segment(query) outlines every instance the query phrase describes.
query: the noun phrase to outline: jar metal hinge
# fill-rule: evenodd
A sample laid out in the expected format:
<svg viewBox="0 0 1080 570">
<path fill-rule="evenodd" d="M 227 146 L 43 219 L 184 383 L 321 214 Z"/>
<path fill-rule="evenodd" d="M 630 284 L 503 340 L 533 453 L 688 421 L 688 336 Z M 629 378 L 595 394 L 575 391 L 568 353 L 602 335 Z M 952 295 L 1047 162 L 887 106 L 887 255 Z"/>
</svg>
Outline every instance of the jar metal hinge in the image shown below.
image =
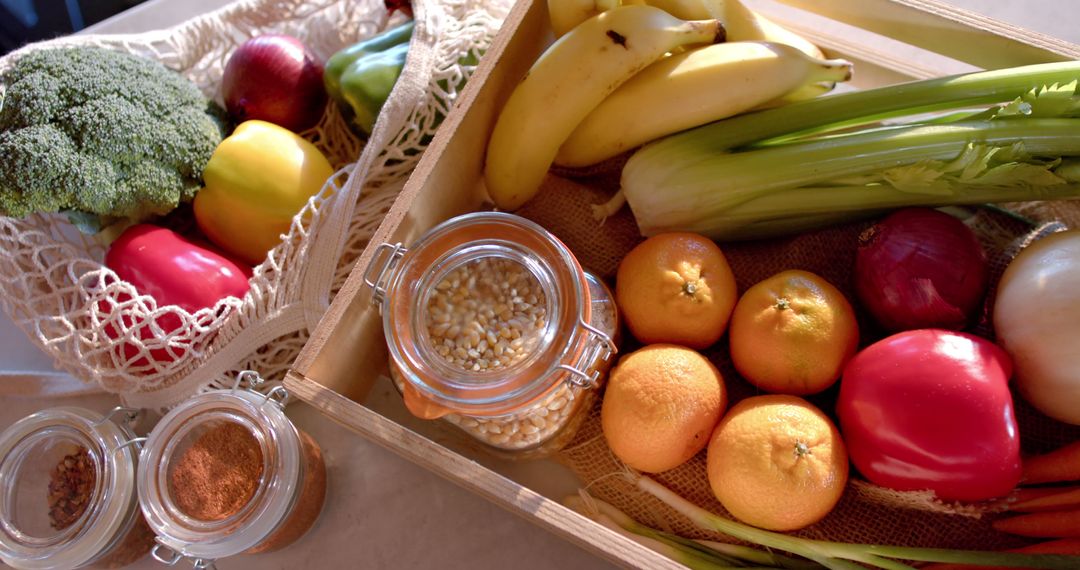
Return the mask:
<svg viewBox="0 0 1080 570">
<path fill-rule="evenodd" d="M 192 565 L 195 570 L 215 570 L 215 560 L 189 557 L 174 549 L 158 541 L 151 550 L 151 554 L 152 558 L 161 563 L 168 566 L 174 566 L 181 561 L 186 559 L 191 561 Z"/>
<path fill-rule="evenodd" d="M 369 264 L 363 273 L 363 283 L 372 289 L 371 303 L 379 308 L 380 312 L 387 292 L 387 288 L 394 274 L 400 260 L 409 251 L 400 243 L 393 244 L 383 243 L 377 247 Z"/>
<path fill-rule="evenodd" d="M 258 372 L 253 370 L 243 370 L 237 374 L 237 376 L 232 387 L 232 391 L 243 390 L 247 390 L 258 394 L 263 397 L 263 406 L 269 403 L 273 403 L 279 407 L 283 408 L 289 403 L 290 397 L 289 393 L 279 381 L 269 382 L 262 378 Z M 246 388 L 241 386 L 246 382 Z"/>
<path fill-rule="evenodd" d="M 585 329 L 587 337 L 585 349 L 579 359 L 573 366 L 566 364 L 558 366 L 569 373 L 566 382 L 572 387 L 591 389 L 598 385 L 602 367 L 606 364 L 617 351 L 617 347 L 611 337 L 602 331 L 579 319 L 578 325 Z"/>
</svg>

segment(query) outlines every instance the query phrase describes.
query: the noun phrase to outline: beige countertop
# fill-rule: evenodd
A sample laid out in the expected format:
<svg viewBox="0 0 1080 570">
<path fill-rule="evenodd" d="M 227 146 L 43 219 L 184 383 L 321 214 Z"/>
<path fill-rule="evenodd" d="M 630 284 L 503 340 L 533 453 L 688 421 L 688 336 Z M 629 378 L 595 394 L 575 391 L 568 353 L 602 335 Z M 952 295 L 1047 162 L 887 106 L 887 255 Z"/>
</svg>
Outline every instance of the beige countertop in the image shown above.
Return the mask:
<svg viewBox="0 0 1080 570">
<path fill-rule="evenodd" d="M 328 467 L 329 485 L 326 507 L 313 530 L 289 548 L 272 554 L 241 556 L 218 562 L 219 569 L 270 568 L 466 568 L 475 569 L 608 568 L 608 563 L 548 533 L 331 422 L 303 403 L 290 406 L 288 415 L 323 446 Z M 1080 17 L 1071 9 L 1076 0 L 951 0 L 953 4 L 1080 44 Z M 128 33 L 166 27 L 225 4 L 224 0 L 153 0 L 87 29 L 95 33 Z M 52 364 L 0 313 L 0 370 L 47 374 Z M 114 397 L 98 393 L 47 398 L 6 395 L 0 408 L 0 429 L 43 407 L 76 404 L 104 411 L 117 403 Z M 75 381 L 58 375 L 53 383 L 59 392 L 79 387 Z M 130 568 L 150 569 L 162 566 L 148 557 Z"/>
<path fill-rule="evenodd" d="M 608 563 L 477 496 L 415 465 L 341 427 L 301 402 L 288 406 L 290 419 L 320 443 L 328 466 L 328 490 L 324 510 L 312 530 L 293 545 L 275 553 L 239 556 L 217 562 L 220 570 L 330 568 L 406 570 L 432 568 L 461 569 L 610 569 Z M 227 4 L 225 0 L 152 0 L 87 29 L 86 33 L 131 33 L 163 28 Z M 0 371 L 50 372 L 52 362 L 38 351 L 10 321 L 5 313 L 0 312 Z M 115 397 L 99 393 L 58 398 L 5 396 L 0 411 L 0 430 L 31 413 L 50 406 L 79 405 L 104 412 L 119 403 Z M 53 383 L 57 390 L 86 389 L 72 379 L 59 376 Z M 149 570 L 165 567 L 148 556 L 128 569 Z M 184 561 L 177 568 L 191 568 Z"/>
</svg>

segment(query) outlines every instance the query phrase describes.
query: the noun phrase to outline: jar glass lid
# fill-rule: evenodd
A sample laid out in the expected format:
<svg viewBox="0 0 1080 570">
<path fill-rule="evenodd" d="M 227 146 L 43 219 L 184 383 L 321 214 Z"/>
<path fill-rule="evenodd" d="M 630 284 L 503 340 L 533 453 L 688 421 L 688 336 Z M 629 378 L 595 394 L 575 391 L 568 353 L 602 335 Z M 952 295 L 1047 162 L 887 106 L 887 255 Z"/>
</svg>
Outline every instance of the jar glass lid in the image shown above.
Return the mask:
<svg viewBox="0 0 1080 570">
<path fill-rule="evenodd" d="M 142 449 L 137 477 L 140 507 L 159 543 L 188 558 L 211 560 L 239 554 L 257 545 L 275 530 L 292 507 L 302 471 L 299 439 L 292 424 L 276 401 L 264 394 L 241 389 L 211 391 L 191 398 L 165 415 L 150 433 Z"/>
<path fill-rule="evenodd" d="M 447 410 L 480 415 L 503 413 L 541 397 L 555 387 L 562 373 L 558 365 L 572 359 L 584 349 L 578 323 L 588 321 L 590 309 L 584 273 L 569 248 L 540 226 L 519 216 L 495 212 L 482 212 L 456 217 L 432 229 L 405 253 L 388 285 L 383 311 L 384 329 L 391 355 L 412 390 Z"/>
<path fill-rule="evenodd" d="M 20 568 L 76 567 L 90 562 L 108 546 L 127 520 L 133 506 L 134 491 L 135 454 L 128 445 L 134 434 L 103 415 L 83 408 L 52 408 L 26 417 L 0 434 L 0 480 L 5 482 L 0 501 L 0 555 L 7 564 Z"/>
</svg>

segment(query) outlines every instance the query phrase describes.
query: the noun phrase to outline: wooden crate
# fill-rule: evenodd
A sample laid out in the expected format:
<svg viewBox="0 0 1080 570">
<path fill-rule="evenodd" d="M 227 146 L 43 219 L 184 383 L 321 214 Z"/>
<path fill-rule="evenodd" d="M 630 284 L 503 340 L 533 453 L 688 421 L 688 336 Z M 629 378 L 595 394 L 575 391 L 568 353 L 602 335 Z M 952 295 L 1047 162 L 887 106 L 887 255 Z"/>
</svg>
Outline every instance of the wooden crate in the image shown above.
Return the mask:
<svg viewBox="0 0 1080 570">
<path fill-rule="evenodd" d="M 525 71 L 552 40 L 544 0 L 519 0 L 473 78 L 337 297 L 286 378 L 288 391 L 355 432 L 549 530 L 608 559 L 627 566 L 653 569 L 682 567 L 672 561 L 622 537 L 562 506 L 559 501 L 580 485 L 571 472 L 552 461 L 512 462 L 494 458 L 441 422 L 420 421 L 408 413 L 387 378 L 387 354 L 380 315 L 370 301 L 370 290 L 363 285 L 362 275 L 380 242 L 410 244 L 431 227 L 453 216 L 479 209 L 485 200 L 481 184 L 485 146 L 499 109 Z M 832 56 L 848 58 L 856 64 L 856 88 L 975 70 L 1079 58 L 1080 47 L 928 0 L 750 0 L 749 5 L 813 40 Z"/>
</svg>

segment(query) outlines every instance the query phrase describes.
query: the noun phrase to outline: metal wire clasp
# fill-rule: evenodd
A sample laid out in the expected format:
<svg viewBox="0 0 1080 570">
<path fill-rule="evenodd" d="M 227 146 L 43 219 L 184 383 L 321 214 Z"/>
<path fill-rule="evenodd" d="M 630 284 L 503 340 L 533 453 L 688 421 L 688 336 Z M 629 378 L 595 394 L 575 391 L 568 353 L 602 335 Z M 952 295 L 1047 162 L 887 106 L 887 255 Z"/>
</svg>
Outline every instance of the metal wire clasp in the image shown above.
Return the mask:
<svg viewBox="0 0 1080 570">
<path fill-rule="evenodd" d="M 263 397 L 262 407 L 271 402 L 282 408 L 286 406 L 290 399 L 290 395 L 281 383 L 277 381 L 269 382 L 265 381 L 257 371 L 249 370 L 245 370 L 238 373 L 235 381 L 232 387 L 233 391 L 244 389 L 257 393 Z M 247 388 L 240 388 L 243 382 L 247 383 Z M 261 386 L 268 389 L 264 391 L 256 389 Z"/>
<path fill-rule="evenodd" d="M 557 366 L 569 373 L 565 381 L 571 388 L 576 387 L 586 389 L 597 387 L 602 369 L 617 351 L 617 347 L 609 335 L 587 323 L 579 317 L 578 325 L 584 329 L 587 336 L 585 350 L 574 365 L 564 364 Z"/>
<path fill-rule="evenodd" d="M 400 243 L 393 244 L 383 243 L 377 247 L 363 275 L 363 283 L 372 289 L 371 303 L 378 307 L 381 312 L 389 283 L 393 276 L 400 260 L 409 250 Z"/>
<path fill-rule="evenodd" d="M 216 568 L 214 560 L 188 557 L 168 546 L 158 541 L 151 550 L 151 556 L 157 561 L 168 566 L 174 566 L 182 560 L 187 559 L 191 561 L 192 565 L 195 570 L 212 570 Z"/>
<path fill-rule="evenodd" d="M 138 409 L 121 406 L 116 406 L 109 411 L 102 419 L 94 423 L 95 428 L 112 420 L 113 417 L 119 414 L 124 414 L 123 422 L 129 425 L 133 424 L 137 420 L 139 415 L 142 412 Z"/>
<path fill-rule="evenodd" d="M 135 423 L 141 413 L 141 410 L 122 406 L 116 406 L 109 411 L 102 419 L 94 423 L 95 427 L 103 425 L 113 420 L 116 415 L 123 414 L 122 423 L 126 424 L 130 427 Z M 120 444 L 111 451 L 116 454 L 128 447 L 134 446 L 141 450 L 142 444 L 149 438 L 145 437 L 135 437 Z"/>
</svg>

